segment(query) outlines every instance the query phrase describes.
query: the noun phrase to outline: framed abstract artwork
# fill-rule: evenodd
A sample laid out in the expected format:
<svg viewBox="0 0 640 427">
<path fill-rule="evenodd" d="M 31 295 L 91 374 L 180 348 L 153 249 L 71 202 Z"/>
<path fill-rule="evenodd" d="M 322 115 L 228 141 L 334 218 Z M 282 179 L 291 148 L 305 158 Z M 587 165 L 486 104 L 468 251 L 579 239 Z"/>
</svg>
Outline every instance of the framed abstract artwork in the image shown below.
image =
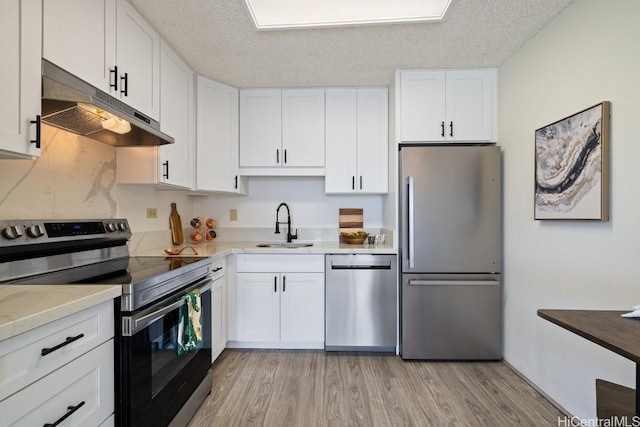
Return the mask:
<svg viewBox="0 0 640 427">
<path fill-rule="evenodd" d="M 535 187 L 534 220 L 551 219 L 590 220 L 609 221 L 609 145 L 610 101 L 603 102 L 536 130 L 535 135 Z"/>
</svg>

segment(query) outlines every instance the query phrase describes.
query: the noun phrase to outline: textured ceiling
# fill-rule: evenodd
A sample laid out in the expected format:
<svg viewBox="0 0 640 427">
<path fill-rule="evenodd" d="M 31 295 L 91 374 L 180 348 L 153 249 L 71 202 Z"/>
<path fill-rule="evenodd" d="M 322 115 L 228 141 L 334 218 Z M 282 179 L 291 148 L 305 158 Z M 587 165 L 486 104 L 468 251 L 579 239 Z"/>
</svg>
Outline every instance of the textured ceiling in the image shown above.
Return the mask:
<svg viewBox="0 0 640 427">
<path fill-rule="evenodd" d="M 418 68 L 465 68 L 498 67 L 574 0 L 453 0 L 444 21 L 437 23 L 395 24 L 360 27 L 326 28 L 256 32 L 242 0 L 130 0 L 134 5 L 198 74 L 241 88 L 255 87 L 348 86 L 386 86 L 392 81 L 395 69 Z"/>
</svg>

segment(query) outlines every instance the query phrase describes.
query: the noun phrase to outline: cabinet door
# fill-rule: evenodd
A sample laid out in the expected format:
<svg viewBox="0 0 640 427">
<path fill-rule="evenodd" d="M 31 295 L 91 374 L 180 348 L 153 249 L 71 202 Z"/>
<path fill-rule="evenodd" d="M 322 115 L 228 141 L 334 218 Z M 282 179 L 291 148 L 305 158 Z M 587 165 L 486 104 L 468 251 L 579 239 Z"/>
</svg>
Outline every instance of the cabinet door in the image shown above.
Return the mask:
<svg viewBox="0 0 640 427">
<path fill-rule="evenodd" d="M 388 92 L 386 88 L 372 88 L 370 89 L 358 89 L 357 94 L 357 174 L 356 189 L 362 193 L 388 193 Z"/>
<path fill-rule="evenodd" d="M 160 102 L 159 98 L 160 88 L 160 39 L 159 35 L 126 0 L 117 0 L 117 60 L 119 77 L 118 88 L 119 96 L 125 103 L 156 120 L 159 120 Z"/>
<path fill-rule="evenodd" d="M 405 142 L 436 141 L 445 141 L 445 100 L 446 80 L 444 71 L 424 71 L 401 71 L 400 88 L 401 141 Z"/>
<path fill-rule="evenodd" d="M 280 320 L 279 275 L 275 273 L 237 273 L 237 307 L 236 311 L 237 319 L 237 341 L 260 341 L 275 342 L 280 340 Z"/>
<path fill-rule="evenodd" d="M 74 410 L 64 421 L 63 426 L 98 426 L 114 412 L 114 341 L 112 339 L 47 375 L 41 379 L 0 402 L 0 409 L 3 425 L 20 426 L 26 427 L 48 425 L 57 425 L 56 421 Z"/>
<path fill-rule="evenodd" d="M 238 89 L 198 76 L 197 84 L 197 177 L 196 181 L 198 190 L 236 193 L 245 193 L 242 179 L 238 175 L 238 147 L 239 143 L 238 114 Z"/>
<path fill-rule="evenodd" d="M 282 114 L 281 89 L 256 89 L 254 90 L 240 90 L 240 167 L 261 167 L 280 166 L 283 160 L 282 145 L 282 131 L 281 120 Z"/>
<path fill-rule="evenodd" d="M 325 193 L 351 193 L 356 190 L 357 128 L 356 118 L 357 112 L 357 89 L 326 89 L 325 146 L 326 153 L 325 188 Z"/>
<path fill-rule="evenodd" d="M 40 148 L 31 140 L 39 139 L 35 122 L 39 119 L 41 98 L 42 2 L 38 0 L 5 0 L 0 3 L 0 66 L 0 91 L 2 98 L 0 105 L 0 157 L 34 157 L 40 155 Z"/>
<path fill-rule="evenodd" d="M 291 89 L 282 91 L 282 146 L 283 150 L 282 165 L 286 167 L 323 167 L 325 163 L 325 97 L 324 89 Z"/>
<path fill-rule="evenodd" d="M 116 36 L 116 0 L 47 0 L 43 2 L 43 57 L 85 81 L 108 93 L 110 83 L 115 83 L 116 48 L 115 44 Z"/>
<path fill-rule="evenodd" d="M 158 174 L 160 182 L 186 188 L 194 188 L 195 140 L 195 111 L 194 88 L 194 75 L 190 68 L 164 41 L 161 45 L 161 112 L 160 119 L 161 131 L 174 137 L 176 143 L 162 146 L 159 149 L 160 158 Z"/>
<path fill-rule="evenodd" d="M 281 342 L 324 342 L 324 273 L 282 273 L 281 312 Z"/>
<path fill-rule="evenodd" d="M 463 71 L 448 71 L 446 79 L 446 136 L 448 140 L 457 141 L 488 141 L 495 140 L 493 133 L 494 107 L 496 80 L 496 70 L 465 70 Z"/>
</svg>

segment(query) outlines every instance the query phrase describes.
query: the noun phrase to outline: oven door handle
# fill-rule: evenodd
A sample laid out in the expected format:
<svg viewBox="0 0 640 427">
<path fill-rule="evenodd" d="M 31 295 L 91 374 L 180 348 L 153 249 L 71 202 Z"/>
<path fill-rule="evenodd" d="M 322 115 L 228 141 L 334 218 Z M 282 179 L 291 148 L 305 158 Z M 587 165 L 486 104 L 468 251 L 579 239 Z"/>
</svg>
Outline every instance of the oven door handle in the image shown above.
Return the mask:
<svg viewBox="0 0 640 427">
<path fill-rule="evenodd" d="M 212 284 L 213 282 L 211 278 L 206 278 L 193 286 L 185 290 L 183 294 L 179 298 L 179 300 L 174 302 L 167 306 L 161 308 L 150 313 L 142 315 L 141 317 L 132 316 L 123 318 L 123 336 L 131 336 L 148 325 L 158 320 L 170 312 L 184 305 L 186 301 L 186 295 L 190 292 L 196 289 L 199 289 L 201 294 L 211 289 Z"/>
</svg>

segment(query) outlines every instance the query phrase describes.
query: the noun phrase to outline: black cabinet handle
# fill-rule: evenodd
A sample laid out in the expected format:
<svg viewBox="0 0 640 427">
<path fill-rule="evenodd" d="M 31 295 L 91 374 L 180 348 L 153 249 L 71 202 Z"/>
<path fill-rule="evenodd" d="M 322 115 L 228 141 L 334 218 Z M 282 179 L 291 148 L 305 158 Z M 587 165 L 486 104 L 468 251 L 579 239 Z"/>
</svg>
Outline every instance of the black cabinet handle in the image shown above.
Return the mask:
<svg viewBox="0 0 640 427">
<path fill-rule="evenodd" d="M 362 190 L 363 184 L 363 179 L 361 175 L 359 178 L 359 186 L 360 190 Z"/>
<path fill-rule="evenodd" d="M 124 73 L 123 77 L 122 75 L 120 80 L 124 82 L 123 86 L 123 90 L 122 88 L 121 92 L 124 96 L 128 96 L 128 73 Z"/>
<path fill-rule="evenodd" d="M 30 140 L 30 143 L 34 143 L 35 144 L 37 149 L 41 149 L 41 116 L 37 114 L 35 122 L 34 120 L 30 121 L 31 124 L 35 124 L 36 126 L 36 136 L 35 140 Z"/>
<path fill-rule="evenodd" d="M 445 123 L 443 120 L 441 123 L 441 136 L 444 137 L 445 137 Z"/>
<path fill-rule="evenodd" d="M 451 121 L 450 124 L 450 131 L 449 136 L 453 137 L 453 121 Z"/>
<path fill-rule="evenodd" d="M 78 405 L 74 406 L 69 406 L 68 405 L 66 414 L 61 417 L 53 423 L 46 423 L 42 426 L 44 427 L 53 427 L 57 426 L 74 413 L 81 407 L 85 404 L 85 401 L 81 401 Z"/>
<path fill-rule="evenodd" d="M 109 68 L 110 78 L 109 87 L 112 88 L 116 91 L 118 90 L 118 67 L 116 66 L 115 65 L 113 69 Z M 111 75 L 113 75 L 113 83 L 111 83 Z"/>
<path fill-rule="evenodd" d="M 168 160 L 162 163 L 164 171 L 163 172 L 162 176 L 167 179 L 169 179 L 169 162 Z"/>
<path fill-rule="evenodd" d="M 287 151 L 288 150 L 284 149 L 284 162 L 286 165 L 287 161 Z"/>
<path fill-rule="evenodd" d="M 277 149 L 276 152 L 276 160 L 277 158 L 276 163 L 278 164 L 280 163 L 279 154 L 279 149 Z"/>
<path fill-rule="evenodd" d="M 274 292 L 277 292 L 277 276 L 274 276 Z"/>
<path fill-rule="evenodd" d="M 287 291 L 286 290 L 286 276 L 283 276 L 283 292 Z"/>
<path fill-rule="evenodd" d="M 83 333 L 73 337 L 67 337 L 65 341 L 62 343 L 50 348 L 43 348 L 41 351 L 41 356 L 45 356 L 67 345 L 84 337 Z"/>
<path fill-rule="evenodd" d="M 238 187 L 238 176 L 236 175 L 234 179 L 235 180 L 234 185 L 234 187 L 237 191 Z"/>
<path fill-rule="evenodd" d="M 352 190 L 355 190 L 355 176 L 352 176 Z"/>
</svg>

